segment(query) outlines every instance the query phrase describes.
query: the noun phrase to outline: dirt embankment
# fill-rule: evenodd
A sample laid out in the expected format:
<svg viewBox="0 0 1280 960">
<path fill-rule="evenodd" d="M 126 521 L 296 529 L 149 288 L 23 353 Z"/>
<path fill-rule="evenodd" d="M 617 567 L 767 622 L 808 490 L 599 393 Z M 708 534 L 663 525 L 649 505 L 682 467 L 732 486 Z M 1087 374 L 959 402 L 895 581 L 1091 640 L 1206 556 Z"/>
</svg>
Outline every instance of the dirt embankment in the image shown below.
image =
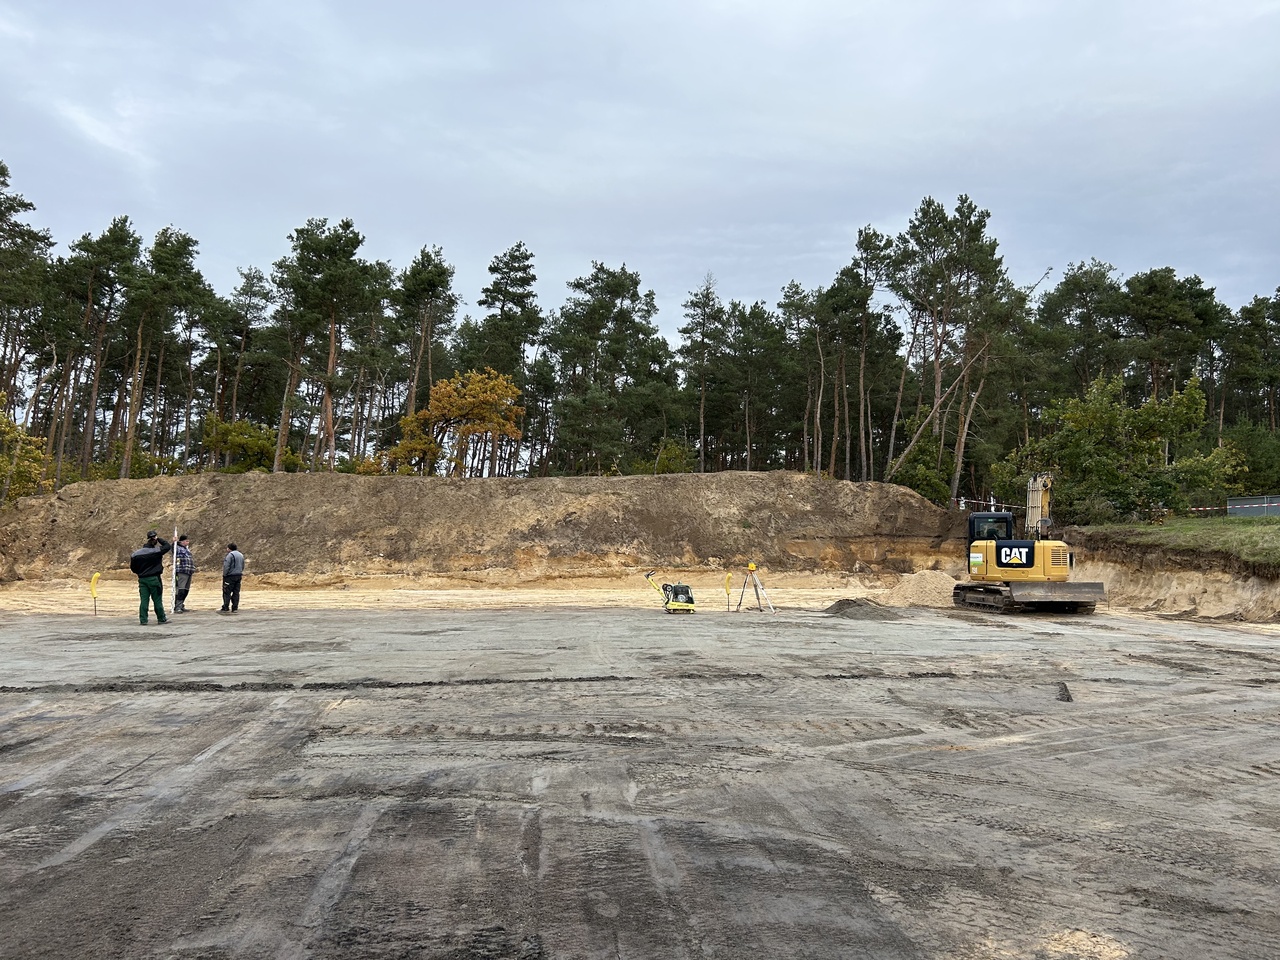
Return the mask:
<svg viewBox="0 0 1280 960">
<path fill-rule="evenodd" d="M 1123 540 L 1110 533 L 1072 528 L 1065 533 L 1077 556 L 1076 579 L 1105 581 L 1112 605 L 1149 613 L 1175 617 L 1265 622 L 1280 619 L 1280 570 L 1268 565 L 1252 564 L 1230 555 L 1212 551 L 1174 550 Z"/>
<path fill-rule="evenodd" d="M 776 571 L 872 573 L 958 568 L 963 544 L 963 520 L 898 485 L 849 483 L 789 472 L 642 477 L 461 480 L 300 474 L 203 475 L 75 484 L 54 495 L 27 498 L 0 512 L 0 581 L 76 578 L 91 570 L 127 577 L 127 558 L 150 527 L 171 535 L 175 528 L 192 536 L 197 562 L 208 570 L 221 562 L 224 544 L 234 540 L 248 556 L 252 573 L 306 581 L 330 577 L 462 575 L 479 581 L 491 576 L 521 579 L 626 575 L 640 568 L 688 569 L 734 567 L 753 561 Z"/>
<path fill-rule="evenodd" d="M 445 578 L 464 583 L 529 585 L 630 576 L 648 569 L 691 573 L 738 569 L 752 561 L 768 572 L 856 577 L 864 585 L 892 590 L 904 576 L 933 570 L 959 578 L 965 574 L 965 517 L 936 507 L 905 487 L 876 483 L 852 483 L 803 474 L 774 472 L 644 477 L 457 480 L 317 474 L 202 475 L 72 485 L 53 495 L 28 498 L 0 511 L 0 582 L 81 580 L 100 570 L 105 579 L 128 579 L 127 558 L 149 528 L 190 534 L 197 562 L 206 573 L 218 570 L 228 540 L 243 548 L 256 583 L 287 588 L 335 584 L 376 577 Z M 1280 582 L 1276 571 L 1251 569 L 1212 554 L 1176 555 L 1071 529 L 1066 536 L 1078 555 L 1074 579 L 1105 582 L 1112 607 L 1172 616 L 1265 621 L 1280 619 Z"/>
</svg>

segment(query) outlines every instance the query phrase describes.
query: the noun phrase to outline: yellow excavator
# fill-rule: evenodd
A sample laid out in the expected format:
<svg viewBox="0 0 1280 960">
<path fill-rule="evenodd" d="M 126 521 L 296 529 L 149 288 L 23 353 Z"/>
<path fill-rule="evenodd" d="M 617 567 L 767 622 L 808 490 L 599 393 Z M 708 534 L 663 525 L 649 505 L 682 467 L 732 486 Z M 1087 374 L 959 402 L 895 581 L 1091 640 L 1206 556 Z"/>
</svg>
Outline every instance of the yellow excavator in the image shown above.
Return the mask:
<svg viewBox="0 0 1280 960">
<path fill-rule="evenodd" d="M 1008 612 L 1030 610 L 1091 613 L 1098 602 L 1106 602 L 1105 584 L 1098 582 L 1076 582 L 1069 579 L 1074 563 L 1074 555 L 1065 541 L 1049 539 L 1052 476 L 1038 473 L 1029 480 L 1024 539 L 1015 539 L 1015 516 L 1010 512 L 974 512 L 968 516 L 968 581 L 955 584 L 952 601 L 957 606 Z"/>
</svg>

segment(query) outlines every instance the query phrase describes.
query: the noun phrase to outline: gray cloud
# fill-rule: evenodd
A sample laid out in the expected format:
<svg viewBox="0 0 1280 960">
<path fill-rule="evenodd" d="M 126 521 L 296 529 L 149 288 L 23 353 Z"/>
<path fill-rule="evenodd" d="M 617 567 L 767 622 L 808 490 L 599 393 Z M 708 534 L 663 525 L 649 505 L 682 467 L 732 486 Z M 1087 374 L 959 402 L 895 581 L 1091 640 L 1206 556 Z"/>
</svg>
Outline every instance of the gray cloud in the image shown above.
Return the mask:
<svg viewBox="0 0 1280 960">
<path fill-rule="evenodd" d="M 201 241 L 201 267 L 222 293 L 231 291 L 237 266 L 268 266 L 287 251 L 287 233 L 311 216 L 352 217 L 368 239 L 367 254 L 404 266 L 423 244 L 439 244 L 458 269 L 458 292 L 474 305 L 491 257 L 521 239 L 535 252 L 544 306 L 561 303 L 565 284 L 599 260 L 635 268 L 660 297 L 662 328 L 674 334 L 684 296 L 710 269 L 725 297 L 773 302 L 787 280 L 823 285 L 849 258 L 858 226 L 897 232 L 925 194 L 951 203 L 963 192 L 987 209 L 1016 282 L 1033 283 L 1047 269 L 1098 256 L 1127 273 L 1165 265 L 1200 274 L 1231 307 L 1280 286 L 1280 200 L 1272 171 L 1279 167 L 1280 5 L 1275 2 L 945 3 L 750 2 L 516 3 L 226 3 L 194 11 L 157 3 L 0 4 L 0 150 L 17 188 L 38 206 L 34 219 L 64 243 L 128 213 L 145 236 L 172 222 Z"/>
</svg>

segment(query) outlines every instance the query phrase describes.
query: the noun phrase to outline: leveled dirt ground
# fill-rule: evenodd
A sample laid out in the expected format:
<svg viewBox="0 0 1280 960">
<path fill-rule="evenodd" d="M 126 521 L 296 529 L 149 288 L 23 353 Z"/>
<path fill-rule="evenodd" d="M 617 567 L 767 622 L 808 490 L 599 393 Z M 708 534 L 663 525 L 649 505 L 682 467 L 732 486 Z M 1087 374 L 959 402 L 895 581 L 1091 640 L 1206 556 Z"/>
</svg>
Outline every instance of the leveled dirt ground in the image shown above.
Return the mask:
<svg viewBox="0 0 1280 960">
<path fill-rule="evenodd" d="M 201 478 L 76 487 L 0 515 L 0 957 L 163 958 L 849 958 L 1273 958 L 1280 929 L 1280 631 L 1228 603 L 1242 595 L 1262 621 L 1271 584 L 1216 572 L 1196 583 L 1187 570 L 1090 556 L 1079 571 L 1107 579 L 1114 601 L 1095 616 L 990 616 L 951 608 L 957 520 L 897 488 L 753 474 L 740 478 L 379 484 L 379 478 Z M 192 532 L 202 566 L 185 615 L 140 627 L 134 582 L 120 569 L 140 530 L 173 522 Z M 218 615 L 217 543 L 233 535 L 248 553 L 251 573 L 238 615 Z M 693 584 L 699 612 L 668 616 L 642 572 Z M 743 589 L 746 561 L 757 561 L 774 614 Z M 95 606 L 89 570 L 102 572 Z"/>
</svg>

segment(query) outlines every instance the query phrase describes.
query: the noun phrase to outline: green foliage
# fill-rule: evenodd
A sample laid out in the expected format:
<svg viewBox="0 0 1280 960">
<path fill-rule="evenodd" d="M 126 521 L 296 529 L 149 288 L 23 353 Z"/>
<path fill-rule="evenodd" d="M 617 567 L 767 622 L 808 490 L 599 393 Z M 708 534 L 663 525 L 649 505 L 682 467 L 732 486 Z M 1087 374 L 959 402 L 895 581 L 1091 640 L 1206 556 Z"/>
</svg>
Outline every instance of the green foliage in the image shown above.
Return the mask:
<svg viewBox="0 0 1280 960">
<path fill-rule="evenodd" d="M 110 445 L 108 458 L 101 462 L 93 464 L 86 479 L 91 480 L 116 479 L 145 479 L 182 472 L 184 466 L 176 458 L 154 454 L 148 449 L 136 450 L 129 459 L 126 472 L 124 455 L 125 447 L 124 442 L 116 441 Z"/>
<path fill-rule="evenodd" d="M 681 442 L 673 438 L 666 438 L 659 446 L 655 461 L 654 473 L 659 474 L 686 473 L 692 472 L 694 459 L 694 453 L 689 444 Z"/>
<path fill-rule="evenodd" d="M 1048 414 L 1050 433 L 1014 452 L 996 472 L 996 495 L 1009 502 L 1020 503 L 1029 474 L 1047 471 L 1055 476 L 1053 513 L 1057 523 L 1094 523 L 1121 520 L 1149 521 L 1162 519 L 1169 513 L 1184 510 L 1195 500 L 1203 500 L 1237 488 L 1243 458 L 1233 444 L 1224 444 L 1205 454 L 1199 447 L 1205 423 L 1205 397 L 1195 379 L 1165 399 L 1149 398 L 1135 408 L 1124 404 L 1121 378 L 1095 380 L 1082 400 L 1070 399 L 1051 408 Z"/>
<path fill-rule="evenodd" d="M 0 318 L 30 314 L 39 304 L 47 268 L 46 258 L 53 241 L 48 232 L 31 227 L 20 219 L 34 209 L 34 205 L 21 196 L 9 190 L 9 168 L 0 160 Z M 0 333 L 4 332 L 6 324 L 0 321 Z M 0 390 L 7 385 L 0 383 Z"/>
<path fill-rule="evenodd" d="M 473 369 L 488 368 L 511 378 L 518 388 L 522 386 L 526 346 L 534 341 L 541 328 L 542 317 L 537 305 L 535 286 L 534 255 L 521 241 L 492 260 L 488 269 L 492 281 L 482 291 L 478 304 L 490 310 L 477 327 L 478 336 L 472 340 L 470 355 L 459 358 Z"/>
<path fill-rule="evenodd" d="M 690 406 L 697 409 L 699 472 L 706 471 L 706 438 L 708 393 L 713 383 L 718 363 L 727 350 L 729 334 L 727 329 L 725 309 L 716 292 L 714 277 L 708 272 L 700 287 L 692 291 L 682 305 L 687 323 L 677 330 L 683 339 L 677 351 L 683 366 L 686 388 L 691 395 Z"/>
<path fill-rule="evenodd" d="M 608 475 L 617 472 L 617 464 L 625 452 L 624 425 L 616 413 L 616 402 L 597 384 L 588 384 L 582 392 L 565 395 L 558 405 L 557 463 L 566 473 Z"/>
<path fill-rule="evenodd" d="M 1207 339 L 1214 339 L 1221 335 L 1225 308 L 1214 299 L 1213 290 L 1204 288 L 1199 276 L 1179 278 L 1171 266 L 1136 274 L 1125 281 L 1118 326 L 1135 383 L 1136 395 L 1164 398 L 1191 377 L 1198 355 Z"/>
<path fill-rule="evenodd" d="M 1263 495 L 1280 492 L 1280 436 L 1263 426 L 1249 422 L 1242 422 L 1224 431 L 1224 441 L 1235 447 L 1243 456 L 1243 464 L 1239 494 L 1244 496 Z M 1210 503 L 1200 505 L 1216 505 Z"/>
<path fill-rule="evenodd" d="M 357 255 L 365 240 L 348 218 L 331 227 L 325 218 L 313 218 L 290 234 L 291 254 L 275 262 L 271 277 L 282 297 L 275 317 L 279 330 L 274 334 L 283 347 L 284 362 L 306 373 L 319 396 L 320 415 L 317 429 L 322 439 L 322 452 L 330 469 L 337 467 L 341 397 L 349 391 L 363 393 L 367 379 L 377 379 L 378 371 L 391 365 L 388 352 L 391 348 L 385 311 L 392 283 L 392 271 L 387 263 L 367 261 Z"/>
<path fill-rule="evenodd" d="M 1178 493 L 1173 499 L 1178 511 L 1194 506 L 1216 506 L 1224 504 L 1228 497 L 1241 495 L 1243 489 L 1241 477 L 1247 474 L 1246 458 L 1240 449 L 1231 443 L 1225 443 L 1206 454 L 1195 452 L 1180 457 L 1171 466 Z"/>
<path fill-rule="evenodd" d="M 408 413 L 414 413 L 423 399 L 419 396 L 420 384 L 426 384 L 428 393 L 436 365 L 444 369 L 446 339 L 453 330 L 459 298 L 452 290 L 454 267 L 445 261 L 442 250 L 438 247 L 423 247 L 408 269 L 401 274 L 399 285 L 393 296 L 399 322 L 408 382 Z"/>
<path fill-rule="evenodd" d="M 204 426 L 204 445 L 222 466 L 222 473 L 244 473 L 259 469 L 271 470 L 274 462 L 277 436 L 275 430 L 243 420 L 232 422 L 226 422 L 211 414 L 206 420 Z"/>
<path fill-rule="evenodd" d="M 672 437 L 661 438 L 656 447 L 655 452 L 650 458 L 633 460 L 627 473 L 635 475 L 691 473 L 696 465 L 696 454 L 691 446 Z"/>
<path fill-rule="evenodd" d="M 1120 336 L 1117 324 L 1123 310 L 1122 289 L 1112 265 L 1094 260 L 1086 264 L 1069 264 L 1060 282 L 1041 297 L 1036 313 L 1037 323 L 1028 330 L 1027 352 L 1032 358 L 1040 375 L 1032 396 L 1039 406 L 1054 397 L 1082 395 L 1093 381 L 1115 368 L 1116 343 Z"/>
<path fill-rule="evenodd" d="M 428 476 L 434 474 L 442 453 L 442 445 L 433 435 L 431 415 L 428 408 L 403 417 L 400 422 L 400 440 L 386 454 L 388 469 L 392 472 L 404 475 Z"/>
<path fill-rule="evenodd" d="M 555 310 L 539 306 L 532 252 L 519 242 L 492 260 L 477 319 L 459 318 L 453 266 L 429 243 L 404 271 L 363 257 L 364 239 L 350 220 L 311 219 L 288 235 L 289 251 L 266 271 L 248 266 L 228 299 L 215 295 L 197 267 L 198 240 L 167 226 L 146 247 L 127 216 L 69 243 L 57 257 L 52 236 L 25 223 L 34 206 L 9 188 L 9 169 L 0 161 L 0 380 L 6 415 L 32 435 L 10 445 L 10 486 L 113 476 L 143 477 L 214 466 L 232 470 L 298 469 L 302 463 L 350 472 L 447 470 L 468 475 L 797 468 L 835 477 L 902 481 L 940 503 L 957 496 L 1021 501 L 1025 472 L 1052 468 L 1059 476 L 1059 510 L 1083 518 L 1147 516 L 1240 493 L 1280 492 L 1280 295 L 1257 298 L 1233 313 L 1198 279 L 1161 266 L 1126 278 L 1099 260 L 1074 265 L 1029 309 L 1035 287 L 1017 288 L 1008 276 L 988 211 L 963 194 L 952 208 L 925 197 L 899 233 L 860 228 L 850 259 L 823 288 L 787 283 L 775 305 L 734 300 L 709 274 L 682 304 L 679 350 L 675 352 L 655 324 L 657 301 L 635 271 L 594 262 Z M 488 369 L 510 378 L 524 408 L 513 420 L 429 409 L 440 371 Z M 1123 382 L 1120 395 L 1092 395 L 1099 378 Z M 53 461 L 35 470 L 30 459 L 47 448 Z"/>
<path fill-rule="evenodd" d="M 639 274 L 624 267 L 610 268 L 596 261 L 590 274 L 568 283 L 572 294 L 544 333 L 544 345 L 552 356 L 557 395 L 551 402 L 550 415 L 555 427 L 546 466 L 561 473 L 605 473 L 641 456 L 669 431 L 671 417 L 678 406 L 673 352 L 652 321 L 658 309 L 653 291 L 642 291 Z"/>
<path fill-rule="evenodd" d="M 953 470 L 949 451 L 940 450 L 938 438 L 925 433 L 902 462 L 894 476 L 893 482 L 909 487 L 936 504 L 945 506 L 950 503 L 950 481 Z"/>
<path fill-rule="evenodd" d="M 0 501 L 8 503 L 18 498 L 42 492 L 45 487 L 42 481 L 46 467 L 43 438 L 30 436 L 3 411 L 5 395 L 0 392 L 0 492 L 4 493 Z"/>
</svg>

